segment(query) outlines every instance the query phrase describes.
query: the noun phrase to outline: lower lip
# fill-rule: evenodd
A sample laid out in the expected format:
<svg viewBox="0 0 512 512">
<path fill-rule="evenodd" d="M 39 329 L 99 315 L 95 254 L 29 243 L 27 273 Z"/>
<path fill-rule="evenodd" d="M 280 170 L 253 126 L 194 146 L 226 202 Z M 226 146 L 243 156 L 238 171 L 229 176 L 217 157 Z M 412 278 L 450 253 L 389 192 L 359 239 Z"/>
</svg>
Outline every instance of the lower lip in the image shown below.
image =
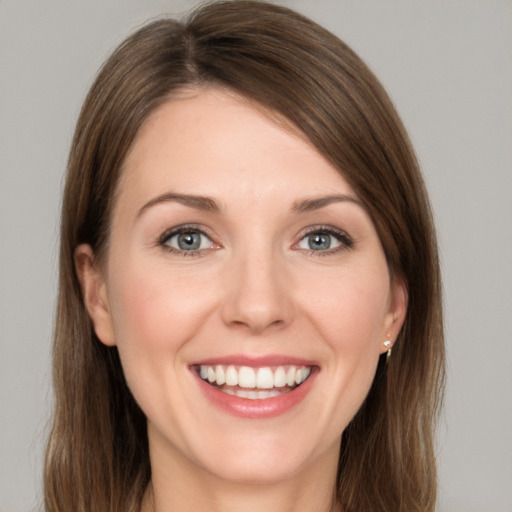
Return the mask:
<svg viewBox="0 0 512 512">
<path fill-rule="evenodd" d="M 239 397 L 225 393 L 212 386 L 196 375 L 196 379 L 201 390 L 212 403 L 225 412 L 238 417 L 250 419 L 261 419 L 272 418 L 285 413 L 300 403 L 306 396 L 311 389 L 317 374 L 313 369 L 307 380 L 292 390 L 275 397 L 253 400 Z"/>
</svg>

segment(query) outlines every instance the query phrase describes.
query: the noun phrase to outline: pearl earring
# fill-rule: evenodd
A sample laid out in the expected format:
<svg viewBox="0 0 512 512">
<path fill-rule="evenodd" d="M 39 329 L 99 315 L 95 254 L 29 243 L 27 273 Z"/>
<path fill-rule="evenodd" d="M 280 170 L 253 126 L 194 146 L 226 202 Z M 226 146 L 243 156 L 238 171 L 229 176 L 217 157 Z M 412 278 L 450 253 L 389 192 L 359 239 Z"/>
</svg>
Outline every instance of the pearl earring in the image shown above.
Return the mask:
<svg viewBox="0 0 512 512">
<path fill-rule="evenodd" d="M 383 342 L 384 346 L 388 349 L 387 352 L 386 358 L 386 362 L 389 362 L 392 350 L 391 347 L 392 345 L 390 340 L 387 340 Z M 389 335 L 388 336 L 389 338 Z"/>
</svg>

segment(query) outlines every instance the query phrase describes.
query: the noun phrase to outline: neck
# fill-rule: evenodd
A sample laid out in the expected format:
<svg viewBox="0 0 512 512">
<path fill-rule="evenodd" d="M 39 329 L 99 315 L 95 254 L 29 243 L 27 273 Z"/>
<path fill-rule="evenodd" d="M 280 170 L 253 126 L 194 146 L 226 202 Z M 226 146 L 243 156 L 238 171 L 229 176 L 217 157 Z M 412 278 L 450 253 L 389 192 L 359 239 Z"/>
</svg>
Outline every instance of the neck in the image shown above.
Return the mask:
<svg viewBox="0 0 512 512">
<path fill-rule="evenodd" d="M 170 485 L 162 487 L 152 480 L 145 495 L 141 512 L 174 512 L 180 510 L 201 510 L 205 512 L 238 512 L 242 510 L 246 512 L 290 512 L 310 512 L 314 510 L 320 512 L 337 512 L 341 509 L 336 506 L 331 492 L 326 492 L 319 496 L 318 487 L 315 492 L 310 492 L 306 489 L 298 489 L 293 486 L 246 485 L 246 486 L 239 485 L 228 488 L 224 484 L 222 489 L 217 487 L 209 494 L 196 487 L 190 489 L 182 485 L 180 488 Z"/>
</svg>

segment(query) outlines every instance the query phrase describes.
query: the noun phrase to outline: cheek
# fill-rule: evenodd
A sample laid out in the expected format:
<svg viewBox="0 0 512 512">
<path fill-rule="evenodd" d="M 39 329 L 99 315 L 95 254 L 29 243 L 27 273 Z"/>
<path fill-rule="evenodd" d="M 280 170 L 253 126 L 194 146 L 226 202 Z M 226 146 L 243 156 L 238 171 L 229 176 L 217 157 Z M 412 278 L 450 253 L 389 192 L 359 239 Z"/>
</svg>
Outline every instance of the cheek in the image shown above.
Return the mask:
<svg viewBox="0 0 512 512">
<path fill-rule="evenodd" d="M 339 436 L 361 406 L 372 384 L 380 354 L 379 349 L 382 342 L 382 333 L 388 305 L 389 286 L 387 270 L 383 272 L 367 272 L 346 274 L 337 279 L 325 280 L 322 284 L 323 293 L 310 294 L 308 313 L 310 319 L 328 349 L 324 360 L 325 378 L 326 385 L 321 388 L 323 403 L 329 405 L 323 409 L 323 421 L 330 426 L 332 436 Z"/>
<path fill-rule="evenodd" d="M 134 257 L 132 261 L 126 258 L 111 272 L 109 281 L 112 316 L 117 345 L 126 381 L 135 399 L 147 417 L 177 428 L 175 410 L 187 410 L 182 395 L 170 392 L 179 388 L 183 379 L 185 346 L 197 333 L 214 307 L 215 300 L 210 289 L 204 290 L 205 278 L 198 273 L 170 273 L 168 265 L 163 262 Z"/>
<path fill-rule="evenodd" d="M 389 286 L 387 271 L 382 272 L 364 272 L 341 275 L 336 279 L 326 279 L 322 283 L 316 282 L 316 288 L 322 292 L 310 293 L 307 305 L 309 312 L 309 317 L 316 326 L 333 351 L 337 352 L 342 351 L 344 355 L 356 357 L 360 354 L 368 351 L 373 352 L 378 348 L 388 307 L 389 293 Z"/>
<path fill-rule="evenodd" d="M 142 372 L 149 366 L 151 371 L 155 372 L 165 364 L 179 363 L 179 349 L 192 338 L 213 306 L 214 298 L 204 287 L 204 279 L 182 275 L 171 274 L 166 266 L 159 263 L 150 265 L 145 261 L 132 261 L 113 271 L 110 285 L 111 309 L 117 345 L 121 356 L 125 373 Z"/>
</svg>

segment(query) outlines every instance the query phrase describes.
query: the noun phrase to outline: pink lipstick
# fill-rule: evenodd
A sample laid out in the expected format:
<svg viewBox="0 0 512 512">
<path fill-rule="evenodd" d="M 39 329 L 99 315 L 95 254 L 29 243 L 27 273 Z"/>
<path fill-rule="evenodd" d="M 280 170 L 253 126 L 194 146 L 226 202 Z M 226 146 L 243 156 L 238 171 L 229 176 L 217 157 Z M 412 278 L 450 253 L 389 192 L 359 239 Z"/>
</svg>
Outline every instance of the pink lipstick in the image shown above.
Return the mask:
<svg viewBox="0 0 512 512">
<path fill-rule="evenodd" d="M 286 412 L 297 405 L 305 398 L 312 387 L 319 370 L 318 365 L 313 361 L 287 356 L 271 355 L 273 356 L 232 356 L 208 359 L 192 364 L 190 368 L 201 390 L 208 400 L 225 412 L 236 416 L 250 419 L 275 417 Z"/>
</svg>

